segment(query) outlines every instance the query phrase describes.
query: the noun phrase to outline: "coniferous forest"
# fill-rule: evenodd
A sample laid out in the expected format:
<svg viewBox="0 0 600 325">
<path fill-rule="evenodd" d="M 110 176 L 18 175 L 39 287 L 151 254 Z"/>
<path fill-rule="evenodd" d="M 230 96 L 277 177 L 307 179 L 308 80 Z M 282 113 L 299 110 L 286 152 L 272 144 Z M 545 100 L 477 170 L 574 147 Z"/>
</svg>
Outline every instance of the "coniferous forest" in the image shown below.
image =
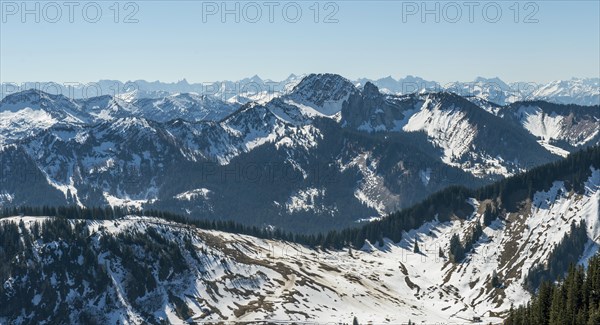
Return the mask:
<svg viewBox="0 0 600 325">
<path fill-rule="evenodd" d="M 511 309 L 504 323 L 506 325 L 595 325 L 600 324 L 600 254 L 589 259 L 587 271 L 581 266 L 571 265 L 565 278 L 555 283 L 547 281 L 542 283 L 537 293 L 527 305 Z"/>
<path fill-rule="evenodd" d="M 577 262 L 584 247 L 588 239 L 586 230 L 587 228 L 585 220 L 578 224 L 573 223 L 568 234 L 567 233 L 550 254 L 546 265 L 539 264 L 532 268 L 529 272 L 526 278 L 526 286 L 530 291 L 534 291 L 539 288 L 542 282 L 549 281 L 553 281 L 566 273 L 569 269 L 570 265 Z"/>
</svg>

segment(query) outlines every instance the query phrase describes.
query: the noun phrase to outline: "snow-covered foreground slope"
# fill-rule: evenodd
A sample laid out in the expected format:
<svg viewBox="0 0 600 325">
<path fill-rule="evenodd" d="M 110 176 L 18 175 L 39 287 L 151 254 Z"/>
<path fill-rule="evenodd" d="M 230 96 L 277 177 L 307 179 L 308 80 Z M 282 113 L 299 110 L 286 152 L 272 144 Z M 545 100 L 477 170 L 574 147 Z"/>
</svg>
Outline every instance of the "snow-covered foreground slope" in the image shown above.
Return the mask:
<svg viewBox="0 0 600 325">
<path fill-rule="evenodd" d="M 494 220 L 462 263 L 452 263 L 444 256 L 448 256 L 450 238 L 454 233 L 465 239 L 477 222 L 482 222 L 484 202 L 469 201 L 477 210 L 465 220 L 458 219 L 448 222 L 430 222 L 405 234 L 401 242 L 395 243 L 385 239 L 383 245 L 366 243 L 360 250 L 323 251 L 295 244 L 215 231 L 208 231 L 155 218 L 129 217 L 112 221 L 86 221 L 84 226 L 89 234 L 89 248 L 93 253 L 91 258 L 109 277 L 104 291 L 90 290 L 77 271 L 87 263 L 91 253 L 72 257 L 69 240 L 33 241 L 32 254 L 24 254 L 26 263 L 42 271 L 42 276 L 58 295 L 58 300 L 48 300 L 43 287 L 31 283 L 33 276 L 22 270 L 3 280 L 4 295 L 19 295 L 24 288 L 34 288 L 23 295 L 33 307 L 16 316 L 0 315 L 0 322 L 26 323 L 36 316 L 35 307 L 66 303 L 69 320 L 77 322 L 85 310 L 85 316 L 114 324 L 118 320 L 126 324 L 156 323 L 162 319 L 172 324 L 187 321 L 288 321 L 351 322 L 355 315 L 361 323 L 401 323 L 410 320 L 419 323 L 464 323 L 481 316 L 484 322 L 500 322 L 510 305 L 525 303 L 531 296 L 523 287 L 524 277 L 532 266 L 545 262 L 553 248 L 569 230 L 572 222 L 586 221 L 589 241 L 579 263 L 583 263 L 600 248 L 600 170 L 593 170 L 582 194 L 567 191 L 563 182 L 555 182 L 549 190 L 535 193 L 533 201 L 527 201 L 519 211 Z M 30 217 L 10 217 L 0 223 L 23 221 L 24 227 L 31 230 L 34 224 L 48 218 Z M 142 279 L 145 286 L 133 293 L 135 281 L 132 277 Z M 498 276 L 501 286 L 491 286 L 494 273 Z M 61 267 L 65 256 L 73 260 L 69 267 Z M 413 245 L 417 238 L 421 253 L 413 253 Z M 132 262 L 143 269 L 134 274 Z M 109 238 L 116 238 L 118 244 L 110 244 Z M 74 228 L 78 221 L 70 220 Z"/>
</svg>

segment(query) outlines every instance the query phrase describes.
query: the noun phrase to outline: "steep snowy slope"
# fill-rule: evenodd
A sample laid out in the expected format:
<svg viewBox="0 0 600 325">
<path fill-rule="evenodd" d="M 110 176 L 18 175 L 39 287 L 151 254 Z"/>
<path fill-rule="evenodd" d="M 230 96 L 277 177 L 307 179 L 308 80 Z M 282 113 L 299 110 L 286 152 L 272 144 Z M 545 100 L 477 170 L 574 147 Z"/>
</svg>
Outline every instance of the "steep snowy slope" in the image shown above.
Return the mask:
<svg viewBox="0 0 600 325">
<path fill-rule="evenodd" d="M 448 93 L 438 93 L 424 96 L 421 106 L 418 110 L 412 111 L 410 116 L 400 124 L 403 131 L 408 132 L 425 132 L 430 142 L 442 150 L 441 160 L 449 165 L 459 167 L 470 172 L 474 175 L 481 177 L 491 174 L 507 176 L 528 169 L 544 160 L 548 161 L 552 160 L 552 155 L 535 142 L 534 138 L 522 130 L 516 129 L 506 122 L 482 109 L 462 97 Z"/>
<path fill-rule="evenodd" d="M 99 123 L 116 119 L 132 116 L 133 107 L 128 100 L 123 100 L 115 96 L 104 95 L 101 96 L 82 99 L 75 101 L 82 107 L 79 109 L 89 115 L 88 122 L 90 124 Z"/>
<path fill-rule="evenodd" d="M 565 156 L 576 148 L 596 144 L 600 142 L 600 106 L 594 106 L 562 105 L 539 101 L 532 101 L 530 102 L 519 102 L 503 107 L 498 111 L 498 115 L 506 119 L 516 122 L 533 135 L 537 137 L 539 142 L 549 150 Z"/>
<path fill-rule="evenodd" d="M 63 192 L 68 203 L 90 206 L 119 205 L 140 204 L 156 198 L 158 183 L 166 171 L 186 160 L 189 153 L 182 149 L 173 135 L 166 131 L 155 122 L 133 117 L 126 117 L 80 129 L 69 127 L 55 127 L 41 133 L 36 137 L 25 142 L 21 146 L 37 164 L 49 184 Z"/>
<path fill-rule="evenodd" d="M 60 205 L 67 204 L 65 195 L 60 191 L 48 183 L 46 176 L 36 165 L 35 161 L 23 148 L 12 145 L 8 145 L 0 148 L 0 206 L 4 207 L 14 205 Z"/>
</svg>

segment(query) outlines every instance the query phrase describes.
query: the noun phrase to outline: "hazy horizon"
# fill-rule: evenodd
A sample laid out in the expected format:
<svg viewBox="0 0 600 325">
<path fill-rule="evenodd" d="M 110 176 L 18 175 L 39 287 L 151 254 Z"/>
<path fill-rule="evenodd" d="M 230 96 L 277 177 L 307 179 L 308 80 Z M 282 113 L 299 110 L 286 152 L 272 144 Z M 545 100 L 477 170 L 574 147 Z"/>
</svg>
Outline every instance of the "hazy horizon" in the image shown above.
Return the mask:
<svg viewBox="0 0 600 325">
<path fill-rule="evenodd" d="M 542 84 L 546 84 L 557 81 L 578 80 L 598 80 L 600 77 L 590 77 L 574 76 L 566 78 L 552 80 L 545 82 L 539 82 L 528 80 L 508 80 L 495 76 L 476 76 L 467 80 L 454 80 L 443 82 L 433 79 L 424 78 L 418 75 L 398 75 L 400 76 L 388 75 L 371 78 L 367 77 L 349 78 L 342 74 L 329 72 L 311 72 L 307 73 L 291 73 L 285 78 L 278 79 L 264 78 L 259 74 L 244 77 L 237 79 L 198 80 L 185 77 L 177 80 L 143 79 L 122 79 L 110 78 L 94 80 L 77 81 L 53 80 L 26 80 L 17 82 L 11 81 L 1 81 L 2 84 L 14 83 L 18 85 L 26 83 L 55 83 L 63 85 L 68 85 L 71 83 L 81 83 L 82 85 L 99 82 L 119 82 L 124 84 L 130 82 L 139 82 L 173 84 L 185 82 L 189 84 L 217 83 L 220 82 L 236 82 L 257 77 L 258 76 L 262 81 L 281 82 L 287 80 L 289 76 L 294 75 L 298 78 L 312 74 L 325 74 L 330 73 L 339 75 L 351 81 L 358 81 L 362 79 L 366 79 L 375 81 L 391 77 L 396 81 L 400 81 L 409 78 L 420 78 L 428 82 L 436 82 L 442 85 L 458 82 L 463 83 L 471 83 L 475 82 L 480 78 L 488 80 L 492 80 L 497 78 L 508 84 L 512 83 L 525 82 Z"/>
<path fill-rule="evenodd" d="M 2 1 L 0 32 L 0 82 L 48 81 L 147 80 L 206 82 L 214 80 L 238 80 L 258 73 L 264 79 L 283 80 L 292 72 L 299 74 L 319 71 L 337 73 L 349 79 L 412 75 L 444 83 L 460 80 L 471 80 L 478 76 L 496 76 L 507 82 L 526 81 L 541 83 L 574 77 L 591 78 L 600 76 L 600 22 L 598 18 L 600 3 L 596 1 L 556 1 L 519 3 L 518 9 L 513 2 L 476 1 L 472 7 L 457 2 L 357 1 L 319 2 L 318 8 L 311 2 L 238 2 L 148 1 L 121 3 L 118 8 L 107 2 L 75 2 L 73 9 L 57 3 Z"/>
</svg>

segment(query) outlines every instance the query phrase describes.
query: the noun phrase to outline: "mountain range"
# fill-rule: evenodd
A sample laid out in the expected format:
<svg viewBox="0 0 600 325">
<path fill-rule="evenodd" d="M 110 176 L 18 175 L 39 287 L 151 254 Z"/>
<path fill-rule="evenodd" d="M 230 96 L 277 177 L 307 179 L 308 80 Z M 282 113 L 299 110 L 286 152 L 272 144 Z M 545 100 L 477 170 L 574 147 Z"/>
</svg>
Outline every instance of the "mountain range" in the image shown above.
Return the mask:
<svg viewBox="0 0 600 325">
<path fill-rule="evenodd" d="M 158 83 L 148 83 L 145 89 L 123 94 L 74 99 L 31 89 L 5 96 L 0 103 L 0 206 L 39 205 L 122 206 L 169 211 L 199 218 L 230 220 L 261 227 L 274 227 L 308 233 L 360 224 L 412 205 L 449 186 L 460 185 L 474 188 L 561 158 L 572 152 L 600 143 L 600 110 L 598 105 L 561 104 L 547 100 L 505 100 L 502 104 L 489 100 L 488 91 L 476 96 L 437 90 L 429 83 L 417 92 L 397 94 L 391 79 L 355 82 L 334 74 L 311 74 L 303 77 L 290 76 L 288 84 L 279 88 L 275 97 L 257 92 L 238 93 L 234 100 L 198 93 L 171 93 L 189 84 L 182 82 L 170 88 Z M 571 94 L 575 99 L 581 87 L 562 92 L 548 90 L 545 94 Z"/>
<path fill-rule="evenodd" d="M 190 83 L 185 79 L 173 83 L 139 80 L 122 82 L 118 80 L 101 80 L 96 82 L 86 83 L 24 82 L 19 84 L 6 82 L 0 84 L 0 99 L 13 93 L 30 89 L 36 89 L 55 94 L 62 94 L 71 98 L 78 99 L 109 95 L 120 97 L 125 100 L 137 98 L 158 98 L 180 93 L 194 93 L 216 97 L 224 101 L 243 104 L 253 101 L 265 102 L 289 91 L 307 75 L 290 74 L 286 79 L 278 81 L 263 79 L 256 75 L 236 81 L 228 80 L 198 83 Z M 377 79 L 359 78 L 351 82 L 360 89 L 369 82 L 377 86 L 383 93 L 401 95 L 428 92 L 452 92 L 462 96 L 481 98 L 499 105 L 504 105 L 520 101 L 542 100 L 560 104 L 600 105 L 600 78 L 573 78 L 566 80 L 557 80 L 546 83 L 521 81 L 506 83 L 497 77 L 491 78 L 478 77 L 471 81 L 459 81 L 442 83 L 410 75 L 397 79 L 390 76 Z"/>
</svg>

